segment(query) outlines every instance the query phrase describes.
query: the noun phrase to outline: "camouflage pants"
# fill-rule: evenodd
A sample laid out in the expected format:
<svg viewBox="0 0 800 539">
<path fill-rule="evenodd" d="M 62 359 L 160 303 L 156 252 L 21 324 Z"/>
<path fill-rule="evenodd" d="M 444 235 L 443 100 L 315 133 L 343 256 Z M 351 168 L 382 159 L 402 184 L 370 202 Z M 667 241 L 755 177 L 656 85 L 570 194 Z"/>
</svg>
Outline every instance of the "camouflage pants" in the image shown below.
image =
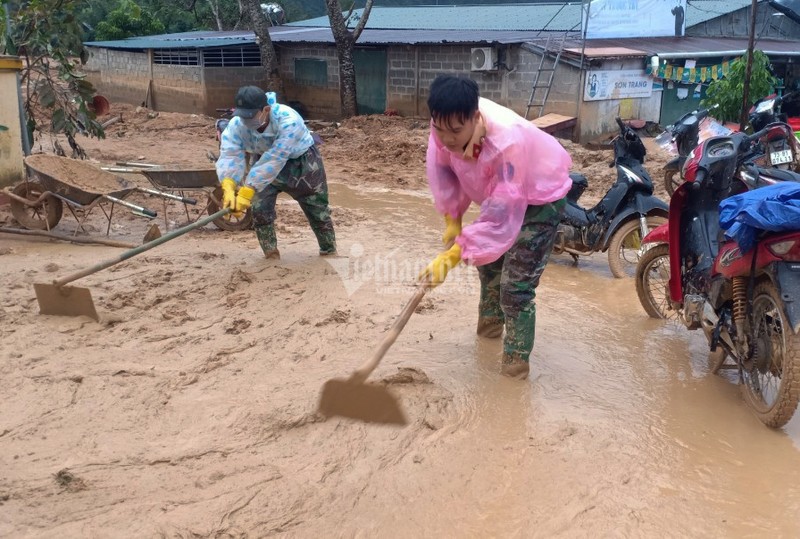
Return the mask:
<svg viewBox="0 0 800 539">
<path fill-rule="evenodd" d="M 275 205 L 278 194 L 284 192 L 296 200 L 303 211 L 318 241 L 320 253 L 330 254 L 336 251 L 335 233 L 328 201 L 328 190 L 326 176 L 322 160 L 316 147 L 312 146 L 307 152 L 298 158 L 289 160 L 273 182 L 257 193 L 253 200 L 252 209 L 256 234 L 261 247 L 265 253 L 277 249 L 277 240 L 274 224 L 276 217 Z"/>
<path fill-rule="evenodd" d="M 506 331 L 503 343 L 504 352 L 506 360 L 519 359 L 528 361 L 534 344 L 535 330 L 535 292 L 553 247 L 557 227 L 565 206 L 565 199 L 553 203 L 537 206 L 528 206 L 520 232 L 511 248 L 495 262 L 478 267 L 481 286 L 479 316 L 483 319 L 500 323 L 504 322 Z"/>
</svg>

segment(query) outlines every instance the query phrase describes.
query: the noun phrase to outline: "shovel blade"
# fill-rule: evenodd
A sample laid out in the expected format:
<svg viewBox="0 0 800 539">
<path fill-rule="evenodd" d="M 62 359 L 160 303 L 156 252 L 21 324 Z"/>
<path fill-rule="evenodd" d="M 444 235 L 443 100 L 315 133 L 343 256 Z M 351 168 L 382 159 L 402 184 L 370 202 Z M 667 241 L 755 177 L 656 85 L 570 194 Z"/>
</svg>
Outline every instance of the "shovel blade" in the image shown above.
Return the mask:
<svg viewBox="0 0 800 539">
<path fill-rule="evenodd" d="M 323 387 L 317 411 L 327 418 L 337 416 L 349 418 L 370 423 L 378 423 L 400 425 L 407 425 L 407 420 L 397 400 L 387 388 L 375 385 L 354 382 L 344 379 L 333 379 L 326 382 Z"/>
<path fill-rule="evenodd" d="M 45 315 L 68 316 L 87 316 L 95 320 L 100 321 L 88 288 L 65 286 L 60 287 L 49 284 L 35 283 L 34 287 L 41 314 Z"/>
</svg>

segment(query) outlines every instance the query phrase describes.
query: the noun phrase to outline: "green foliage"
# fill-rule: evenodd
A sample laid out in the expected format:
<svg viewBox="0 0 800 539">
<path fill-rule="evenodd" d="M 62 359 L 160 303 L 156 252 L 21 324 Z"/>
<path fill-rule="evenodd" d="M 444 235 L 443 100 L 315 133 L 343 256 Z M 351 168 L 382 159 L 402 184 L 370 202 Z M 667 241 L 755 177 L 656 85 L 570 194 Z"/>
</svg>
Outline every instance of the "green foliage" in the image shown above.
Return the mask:
<svg viewBox="0 0 800 539">
<path fill-rule="evenodd" d="M 66 135 L 74 156 L 85 157 L 85 153 L 76 142 L 75 135 L 79 133 L 102 138 L 104 133 L 90 106 L 95 90 L 79 69 L 79 65 L 86 62 L 87 54 L 81 42 L 81 27 L 75 14 L 80 0 L 29 0 L 10 7 L 12 34 L 6 37 L 6 53 L 23 57 L 23 68 L 21 75 L 29 135 L 33 138 L 44 133 Z"/>
<path fill-rule="evenodd" d="M 123 0 L 118 7 L 109 13 L 106 19 L 97 24 L 95 34 L 96 40 L 119 40 L 131 37 L 160 34 L 165 33 L 166 29 L 163 23 L 159 20 L 154 18 L 150 11 L 142 8 L 132 0 Z"/>
<path fill-rule="evenodd" d="M 714 112 L 715 118 L 724 121 L 739 122 L 743 101 L 743 92 L 746 68 L 746 56 L 732 62 L 729 73 L 725 78 L 712 82 L 707 89 L 706 96 L 700 104 L 704 107 L 719 106 Z M 754 54 L 750 83 L 748 106 L 752 105 L 755 101 L 771 93 L 777 81 L 769 70 L 769 58 L 762 51 L 756 50 Z"/>
</svg>

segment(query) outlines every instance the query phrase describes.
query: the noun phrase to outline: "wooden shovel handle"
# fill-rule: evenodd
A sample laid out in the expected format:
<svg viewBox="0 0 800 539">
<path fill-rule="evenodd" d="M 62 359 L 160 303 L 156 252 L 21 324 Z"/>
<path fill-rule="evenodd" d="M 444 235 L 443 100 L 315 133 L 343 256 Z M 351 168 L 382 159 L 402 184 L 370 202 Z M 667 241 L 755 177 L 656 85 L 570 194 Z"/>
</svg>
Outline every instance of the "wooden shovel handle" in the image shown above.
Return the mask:
<svg viewBox="0 0 800 539">
<path fill-rule="evenodd" d="M 430 287 L 424 284 L 419 284 L 417 290 L 414 295 L 407 303 L 371 358 L 354 371 L 349 380 L 354 383 L 362 383 L 378 365 L 387 351 L 395 341 L 401 332 Z"/>
</svg>

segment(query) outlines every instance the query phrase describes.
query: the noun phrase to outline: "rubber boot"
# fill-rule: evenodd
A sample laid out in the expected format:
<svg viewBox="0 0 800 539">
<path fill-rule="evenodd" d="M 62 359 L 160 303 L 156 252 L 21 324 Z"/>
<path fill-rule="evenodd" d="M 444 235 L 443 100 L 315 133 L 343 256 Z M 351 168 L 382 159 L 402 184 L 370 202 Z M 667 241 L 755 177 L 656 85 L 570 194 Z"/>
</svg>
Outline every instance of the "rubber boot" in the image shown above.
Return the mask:
<svg viewBox="0 0 800 539">
<path fill-rule="evenodd" d="M 260 225 L 255 227 L 256 236 L 264 254 L 267 259 L 280 259 L 280 254 L 277 245 L 277 239 L 274 226 L 272 223 L 267 225 Z"/>
<path fill-rule="evenodd" d="M 504 353 L 503 355 L 501 367 L 501 374 L 508 377 L 520 380 L 523 380 L 528 378 L 530 368 L 529 366 L 529 362 L 517 355 Z"/>
<path fill-rule="evenodd" d="M 476 333 L 482 337 L 495 339 L 502 336 L 504 328 L 504 321 L 502 318 L 494 317 L 489 317 L 479 316 Z"/>
</svg>

